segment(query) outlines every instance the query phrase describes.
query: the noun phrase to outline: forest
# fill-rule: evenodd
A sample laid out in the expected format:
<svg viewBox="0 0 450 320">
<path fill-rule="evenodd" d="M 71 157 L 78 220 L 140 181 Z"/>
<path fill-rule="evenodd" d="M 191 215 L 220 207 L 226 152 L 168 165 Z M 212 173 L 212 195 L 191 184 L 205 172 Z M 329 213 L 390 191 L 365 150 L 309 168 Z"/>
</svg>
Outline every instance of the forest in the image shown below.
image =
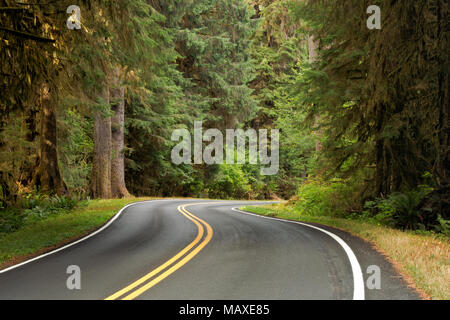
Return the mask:
<svg viewBox="0 0 450 320">
<path fill-rule="evenodd" d="M 28 0 L 0 0 L 0 211 L 0 232 L 18 229 L 26 212 L 49 204 L 73 207 L 81 199 L 104 199 L 140 196 L 287 200 L 308 210 L 341 217 L 367 216 L 401 229 L 425 229 L 449 233 L 450 183 L 448 68 L 448 2 L 443 0 L 136 0 Z M 230 129 L 279 129 L 279 169 L 276 175 L 261 175 L 261 164 L 220 164 L 172 163 L 171 152 L 177 142 L 170 139 L 175 129 L 194 130 L 194 121 L 202 121 L 205 128 Z M 367 9 L 371 4 L 381 7 L 381 29 L 369 29 Z M 74 4 L 80 7 L 80 29 L 67 27 L 73 17 L 66 9 Z"/>
</svg>

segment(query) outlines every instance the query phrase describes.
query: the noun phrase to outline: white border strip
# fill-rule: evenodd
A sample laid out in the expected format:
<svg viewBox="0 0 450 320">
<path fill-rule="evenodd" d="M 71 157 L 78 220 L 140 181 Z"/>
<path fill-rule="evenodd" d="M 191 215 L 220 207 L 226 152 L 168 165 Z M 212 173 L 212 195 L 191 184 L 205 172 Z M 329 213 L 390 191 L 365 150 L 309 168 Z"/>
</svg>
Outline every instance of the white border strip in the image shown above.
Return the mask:
<svg viewBox="0 0 450 320">
<path fill-rule="evenodd" d="M 138 204 L 149 202 L 160 201 L 166 201 L 166 199 L 156 199 L 154 200 L 148 200 L 131 203 L 125 206 L 115 215 L 102 227 L 94 232 L 78 240 L 56 249 L 23 262 L 12 266 L 2 270 L 0 270 L 0 274 L 1 274 L 19 267 L 32 262 L 53 254 L 68 248 L 88 239 L 92 237 L 101 232 L 107 228 L 122 214 L 124 210 L 131 206 Z"/>
<path fill-rule="evenodd" d="M 280 219 L 272 217 L 264 216 L 247 212 L 237 209 L 237 207 L 233 207 L 232 210 L 238 212 L 249 215 L 267 219 L 297 224 L 309 227 L 320 231 L 328 235 L 338 242 L 345 251 L 349 259 L 351 266 L 353 275 L 354 285 L 353 300 L 365 300 L 365 288 L 363 276 L 361 268 L 359 263 L 354 253 L 350 247 L 341 238 L 334 234 L 328 231 L 315 226 L 300 222 L 296 221 Z"/>
</svg>

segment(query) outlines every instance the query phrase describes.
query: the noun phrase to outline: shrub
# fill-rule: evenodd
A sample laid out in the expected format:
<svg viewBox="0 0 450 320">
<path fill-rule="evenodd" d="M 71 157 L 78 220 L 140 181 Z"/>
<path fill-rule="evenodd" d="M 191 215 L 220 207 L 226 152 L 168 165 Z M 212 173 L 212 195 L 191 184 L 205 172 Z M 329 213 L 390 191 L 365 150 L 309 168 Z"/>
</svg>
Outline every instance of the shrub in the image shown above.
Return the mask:
<svg viewBox="0 0 450 320">
<path fill-rule="evenodd" d="M 438 214 L 437 222 L 438 220 L 438 225 L 435 226 L 435 230 L 447 236 L 450 236 L 450 220 L 446 220 L 439 215 Z"/>
<path fill-rule="evenodd" d="M 217 173 L 213 182 L 208 185 L 208 196 L 212 198 L 218 198 L 227 199 L 234 198 L 239 199 L 248 198 L 250 193 L 251 189 L 247 175 L 245 174 L 240 165 L 234 165 L 222 164 L 219 168 L 219 172 Z"/>
<path fill-rule="evenodd" d="M 397 192 L 393 193 L 384 199 L 377 199 L 374 201 L 368 201 L 365 205 L 369 212 L 375 212 L 375 220 L 383 224 L 393 227 L 412 230 L 429 228 L 430 226 L 425 223 L 423 213 L 418 208 L 421 201 L 429 192 L 429 188 L 423 187 L 416 190 L 411 190 L 404 193 Z"/>
<path fill-rule="evenodd" d="M 296 210 L 305 215 L 315 216 L 320 215 L 344 217 L 348 216 L 353 212 L 359 209 L 359 193 L 357 188 L 350 183 L 341 181 L 336 181 L 328 183 L 317 181 L 310 181 L 301 185 L 298 191 L 298 196 L 294 202 Z"/>
<path fill-rule="evenodd" d="M 0 211 L 0 233 L 8 233 L 16 231 L 20 229 L 24 224 L 24 214 L 18 210 L 14 210 L 10 209 L 8 210 L 4 210 Z"/>
<path fill-rule="evenodd" d="M 35 221 L 41 220 L 53 215 L 70 212 L 80 204 L 80 202 L 76 197 L 60 196 L 53 196 L 51 197 L 39 194 L 29 194 L 19 199 L 17 208 L 9 208 L 0 212 L 0 232 L 4 233 L 13 232 L 21 228 L 23 225 L 31 223 Z"/>
</svg>

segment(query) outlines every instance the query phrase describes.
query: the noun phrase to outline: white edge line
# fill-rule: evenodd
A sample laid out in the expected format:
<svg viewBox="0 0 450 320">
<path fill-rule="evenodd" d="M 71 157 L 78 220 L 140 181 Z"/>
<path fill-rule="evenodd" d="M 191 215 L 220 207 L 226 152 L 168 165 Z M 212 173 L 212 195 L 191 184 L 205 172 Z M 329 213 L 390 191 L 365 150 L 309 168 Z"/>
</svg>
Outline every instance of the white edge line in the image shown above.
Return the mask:
<svg viewBox="0 0 450 320">
<path fill-rule="evenodd" d="M 12 266 L 2 270 L 0 270 L 0 274 L 4 273 L 32 262 L 43 258 L 47 256 L 51 255 L 68 248 L 88 239 L 92 237 L 101 232 L 110 226 L 123 212 L 127 208 L 134 205 L 149 202 L 173 200 L 171 199 L 156 199 L 154 200 L 148 200 L 131 203 L 125 206 L 117 213 L 104 225 L 99 229 L 93 232 L 82 238 L 68 244 L 64 246 L 51 251 L 33 258 Z"/>
<path fill-rule="evenodd" d="M 365 288 L 363 276 L 361 268 L 359 263 L 354 253 L 351 248 L 347 245 L 345 241 L 333 233 L 315 226 L 304 223 L 297 221 L 287 220 L 255 214 L 237 209 L 237 207 L 233 207 L 232 210 L 238 212 L 249 215 L 267 219 L 285 222 L 298 224 L 312 228 L 320 231 L 328 235 L 332 238 L 339 243 L 346 253 L 349 259 L 351 266 L 353 275 L 354 289 L 353 296 L 353 300 L 365 300 Z"/>
</svg>

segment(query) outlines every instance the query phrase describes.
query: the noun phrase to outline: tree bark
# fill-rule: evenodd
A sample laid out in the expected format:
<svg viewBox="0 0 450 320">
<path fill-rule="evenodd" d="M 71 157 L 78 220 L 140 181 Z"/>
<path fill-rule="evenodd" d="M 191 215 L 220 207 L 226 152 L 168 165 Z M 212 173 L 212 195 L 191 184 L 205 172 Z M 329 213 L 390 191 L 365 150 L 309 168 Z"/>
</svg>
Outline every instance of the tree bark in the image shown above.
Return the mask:
<svg viewBox="0 0 450 320">
<path fill-rule="evenodd" d="M 50 90 L 49 86 L 46 83 L 41 89 L 40 101 L 39 102 L 41 106 L 41 136 L 37 168 L 32 184 L 38 186 L 40 190 L 45 193 L 55 193 L 59 195 L 65 194 L 67 190 L 66 186 L 62 178 L 58 162 L 57 143 L 57 130 L 56 117 Z"/>
<path fill-rule="evenodd" d="M 317 60 L 318 54 L 317 50 L 318 48 L 318 43 L 314 38 L 313 36 L 310 36 L 308 40 L 309 64 L 310 62 L 311 66 Z M 315 150 L 318 152 L 322 150 L 323 146 L 320 140 L 321 139 L 316 139 L 315 144 Z M 320 122 L 320 115 L 317 114 L 315 117 L 315 125 L 318 125 Z M 320 130 L 317 131 L 319 132 L 314 132 L 318 135 L 317 136 L 321 137 L 324 133 Z"/>
<path fill-rule="evenodd" d="M 125 96 L 125 90 L 120 72 L 118 68 L 115 71 L 112 83 L 113 87 L 109 89 L 110 99 L 114 113 L 111 122 L 112 155 L 111 166 L 111 189 L 113 197 L 118 198 L 128 197 L 130 195 L 126 187 L 125 180 L 125 163 L 124 147 L 125 145 L 124 140 Z"/>
<path fill-rule="evenodd" d="M 318 46 L 317 42 L 312 35 L 308 39 L 308 46 L 309 58 L 309 62 L 310 64 L 314 63 L 317 59 L 318 54 L 317 51 Z"/>
<path fill-rule="evenodd" d="M 94 152 L 92 174 L 92 196 L 95 198 L 102 198 L 104 199 L 111 198 L 111 122 L 111 117 L 105 117 L 101 111 L 97 111 L 95 114 L 94 131 Z M 108 89 L 105 89 L 102 96 L 106 104 L 109 105 L 109 94 Z"/>
<path fill-rule="evenodd" d="M 438 184 L 441 186 L 450 186 L 450 162 L 449 139 L 450 134 L 449 119 L 449 97 L 448 92 L 449 86 L 448 77 L 448 73 L 443 67 L 438 74 L 438 98 L 440 110 L 438 133 L 439 131 L 439 137 L 438 158 L 434 170 L 438 179 Z M 445 32 L 445 26 L 446 20 L 445 16 L 448 16 L 448 6 L 444 5 L 443 1 L 439 1 L 438 4 L 437 20 L 438 30 L 437 34 L 438 40 L 438 48 L 445 48 L 447 42 L 442 33 Z M 439 57 L 440 65 L 445 65 L 447 55 L 445 49 L 444 49 Z"/>
</svg>

